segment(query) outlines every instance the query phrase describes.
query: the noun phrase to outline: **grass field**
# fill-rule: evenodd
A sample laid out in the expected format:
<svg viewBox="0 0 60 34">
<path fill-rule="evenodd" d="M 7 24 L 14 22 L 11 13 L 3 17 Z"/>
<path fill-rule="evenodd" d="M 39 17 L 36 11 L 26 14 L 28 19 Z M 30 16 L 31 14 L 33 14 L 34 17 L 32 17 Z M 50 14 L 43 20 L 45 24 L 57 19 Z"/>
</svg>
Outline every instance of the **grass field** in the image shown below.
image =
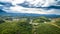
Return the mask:
<svg viewBox="0 0 60 34">
<path fill-rule="evenodd" d="M 58 26 L 51 24 L 44 23 L 37 25 L 39 26 L 36 32 L 38 33 L 36 34 L 60 34 L 60 26 L 56 25 Z"/>
<path fill-rule="evenodd" d="M 52 19 L 51 22 L 47 22 L 45 23 L 46 22 L 41 22 L 41 24 L 37 18 L 37 22 L 38 24 L 37 24 L 33 22 L 32 23 L 31 25 L 30 22 L 28 19 L 24 18 L 19 18 L 21 19 L 17 19 L 9 20 L 10 19 L 6 20 L 3 21 L 1 19 L 0 23 L 0 34 L 60 34 L 60 18 Z M 45 18 L 44 17 L 44 19 L 45 19 Z M 35 21 L 36 21 L 36 20 L 35 19 Z M 2 24 L 1 22 L 2 21 Z M 38 22 L 39 22 L 40 23 L 38 23 Z M 34 24 L 33 25 L 33 23 L 34 23 Z"/>
</svg>

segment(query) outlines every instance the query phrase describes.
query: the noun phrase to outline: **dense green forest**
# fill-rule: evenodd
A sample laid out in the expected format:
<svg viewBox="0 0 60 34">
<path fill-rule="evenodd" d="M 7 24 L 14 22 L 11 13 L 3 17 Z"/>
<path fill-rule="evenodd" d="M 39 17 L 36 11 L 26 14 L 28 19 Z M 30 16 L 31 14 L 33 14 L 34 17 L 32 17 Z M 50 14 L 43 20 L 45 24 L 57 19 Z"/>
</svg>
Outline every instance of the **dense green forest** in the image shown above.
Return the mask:
<svg viewBox="0 0 60 34">
<path fill-rule="evenodd" d="M 36 17 L 22 17 L 16 16 L 18 17 L 5 16 L 0 16 L 0 34 L 60 34 L 60 18 L 49 18 L 42 16 L 38 17 L 40 16 Z"/>
</svg>

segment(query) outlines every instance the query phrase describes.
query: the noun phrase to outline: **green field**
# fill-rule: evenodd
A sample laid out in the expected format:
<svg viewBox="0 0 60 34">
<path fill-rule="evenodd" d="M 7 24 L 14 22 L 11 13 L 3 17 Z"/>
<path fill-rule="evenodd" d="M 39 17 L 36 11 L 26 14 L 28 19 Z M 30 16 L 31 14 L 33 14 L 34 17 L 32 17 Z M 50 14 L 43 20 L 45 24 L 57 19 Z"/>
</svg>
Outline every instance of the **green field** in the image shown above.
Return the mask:
<svg viewBox="0 0 60 34">
<path fill-rule="evenodd" d="M 28 18 L 24 17 L 26 18 L 22 17 L 24 18 L 18 18 L 20 19 L 16 18 L 11 18 L 13 19 L 6 17 L 8 18 L 0 18 L 0 34 L 60 34 L 60 18 L 54 18 L 50 20 L 50 18 L 42 17 L 33 18 L 33 19 Z M 32 22 L 30 21 L 33 20 Z M 31 22 L 31 23 L 30 24 L 30 22 Z"/>
</svg>

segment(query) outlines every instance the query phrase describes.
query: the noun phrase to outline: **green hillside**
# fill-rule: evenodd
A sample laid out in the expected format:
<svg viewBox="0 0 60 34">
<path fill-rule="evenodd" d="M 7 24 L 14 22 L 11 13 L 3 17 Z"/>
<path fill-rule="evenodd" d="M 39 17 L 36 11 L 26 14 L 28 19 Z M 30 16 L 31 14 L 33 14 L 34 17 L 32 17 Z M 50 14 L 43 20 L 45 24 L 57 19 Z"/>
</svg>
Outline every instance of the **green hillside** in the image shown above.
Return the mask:
<svg viewBox="0 0 60 34">
<path fill-rule="evenodd" d="M 28 18 L 24 17 L 20 18 L 19 16 L 19 18 L 15 17 L 14 18 L 10 17 L 5 17 L 7 18 L 3 17 L 5 18 L 0 17 L 0 34 L 60 34 L 60 18 L 52 18 L 40 17 L 32 18 L 32 19 L 29 17 L 30 18 L 26 17 Z"/>
</svg>

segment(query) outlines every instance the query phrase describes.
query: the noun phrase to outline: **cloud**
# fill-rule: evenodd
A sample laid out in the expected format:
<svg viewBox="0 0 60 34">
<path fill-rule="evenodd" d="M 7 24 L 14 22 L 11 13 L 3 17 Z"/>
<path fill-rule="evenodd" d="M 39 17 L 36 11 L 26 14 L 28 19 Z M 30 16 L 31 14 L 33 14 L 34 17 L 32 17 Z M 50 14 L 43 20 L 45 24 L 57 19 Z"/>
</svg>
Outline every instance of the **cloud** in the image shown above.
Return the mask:
<svg viewBox="0 0 60 34">
<path fill-rule="evenodd" d="M 30 7 L 34 6 L 32 7 L 47 7 L 52 5 L 60 5 L 60 4 L 59 4 L 60 0 L 0 0 L 2 2 L 9 2 L 13 4 L 14 5 L 21 4 L 19 5 L 23 4 L 28 6 Z"/>
<path fill-rule="evenodd" d="M 19 4 L 21 6 L 27 7 L 26 6 L 30 7 L 47 7 L 52 6 L 56 5 L 54 6 L 59 5 L 59 3 L 58 5 L 59 0 L 27 0 L 22 3 L 16 3 Z M 27 5 L 25 6 L 23 5 Z"/>
<path fill-rule="evenodd" d="M 8 2 L 9 4 L 10 2 L 10 4 L 7 5 L 7 4 L 2 6 L 0 3 L 0 6 L 4 8 L 1 9 L 9 13 L 28 13 L 41 14 L 60 14 L 60 9 L 53 9 L 47 10 L 43 8 L 35 8 L 38 7 L 48 7 L 53 5 L 54 6 L 55 5 L 56 6 L 59 1 L 51 0 L 1 0 L 0 1 L 1 2 L 5 3 L 4 2 L 4 1 Z M 33 8 L 26 8 L 28 7 L 35 7 Z M 10 5 L 11 4 L 12 5 L 14 6 L 10 6 Z M 27 7 L 23 7 L 23 5 L 25 6 Z M 8 6 L 10 7 L 5 7 Z"/>
<path fill-rule="evenodd" d="M 14 6 L 10 3 L 8 2 L 0 2 L 1 7 L 2 5 L 6 7 Z"/>
<path fill-rule="evenodd" d="M 47 12 L 45 13 L 50 14 L 60 14 L 60 9 L 52 9 Z"/>
<path fill-rule="evenodd" d="M 11 8 L 7 10 L 6 9 L 2 9 L 9 13 L 28 13 L 39 14 L 60 14 L 60 10 L 59 9 L 55 9 L 47 10 L 41 9 L 37 8 L 39 9 L 35 8 L 27 8 L 19 6 L 14 6 L 16 7 L 11 7 Z"/>
</svg>

